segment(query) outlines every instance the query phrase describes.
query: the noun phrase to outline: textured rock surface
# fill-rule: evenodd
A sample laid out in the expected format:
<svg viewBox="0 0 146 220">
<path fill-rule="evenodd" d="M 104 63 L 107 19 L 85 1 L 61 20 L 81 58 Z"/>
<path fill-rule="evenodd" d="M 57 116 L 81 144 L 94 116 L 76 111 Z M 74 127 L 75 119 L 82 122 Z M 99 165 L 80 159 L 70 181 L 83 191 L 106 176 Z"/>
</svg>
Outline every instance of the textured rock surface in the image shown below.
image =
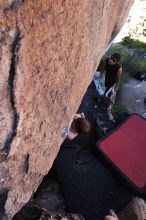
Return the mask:
<svg viewBox="0 0 146 220">
<path fill-rule="evenodd" d="M 120 219 L 125 220 L 145 220 L 146 218 L 146 204 L 144 200 L 140 198 L 134 198 L 131 203 L 127 206 L 125 210 L 122 211 L 119 215 Z"/>
<path fill-rule="evenodd" d="M 31 219 L 36 220 L 51 220 L 49 219 L 56 220 L 84 220 L 84 219 L 81 215 L 77 214 L 65 213 L 52 213 L 46 210 L 47 209 L 42 209 L 37 206 L 33 206 L 33 205 L 28 207 L 26 206 L 21 212 L 21 214 L 18 214 L 16 218 L 14 219 L 17 220 L 33 220 Z"/>
<path fill-rule="evenodd" d="M 0 67 L 0 158 L 2 158 L 0 165 L 0 183 L 1 193 L 4 189 L 9 190 L 5 204 L 5 212 L 9 219 L 28 201 L 36 190 L 42 180 L 43 176 L 47 174 L 59 149 L 62 140 L 60 136 L 60 132 L 69 122 L 72 116 L 76 111 L 102 55 L 110 42 L 111 42 L 120 29 L 127 16 L 133 0 L 125 0 L 124 3 L 120 0 L 83 0 L 79 1 L 61 0 L 0 0 L 0 57 L 1 55 Z M 7 153 L 8 157 L 1 157 L 2 152 Z"/>
<path fill-rule="evenodd" d="M 1 32 L 0 35 L 0 49 L 1 47 L 0 54 L 1 59 L 0 60 L 0 149 L 4 148 L 6 140 L 10 138 L 7 137 L 10 136 L 11 128 L 12 128 L 12 124 L 13 118 L 12 120 L 13 114 L 13 110 L 10 101 L 10 92 L 9 76 L 11 61 L 11 55 L 12 57 L 11 50 L 11 41 L 10 37 L 7 33 L 3 32 Z"/>
</svg>

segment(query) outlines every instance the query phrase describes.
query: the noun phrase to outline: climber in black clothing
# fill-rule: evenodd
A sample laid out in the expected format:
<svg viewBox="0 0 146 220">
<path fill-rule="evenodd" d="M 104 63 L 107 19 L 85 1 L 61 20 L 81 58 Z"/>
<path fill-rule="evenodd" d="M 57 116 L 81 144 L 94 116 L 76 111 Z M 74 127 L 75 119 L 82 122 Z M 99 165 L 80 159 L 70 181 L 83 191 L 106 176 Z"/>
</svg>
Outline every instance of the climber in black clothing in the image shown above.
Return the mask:
<svg viewBox="0 0 146 220">
<path fill-rule="evenodd" d="M 54 163 L 55 172 L 58 178 L 65 201 L 67 212 L 76 213 L 82 214 L 86 220 L 118 220 L 118 218 L 113 216 L 109 216 L 108 214 L 111 209 L 115 211 L 116 213 L 122 210 L 131 200 L 133 196 L 115 177 L 100 160 L 98 160 L 91 149 L 87 147 L 82 147 L 81 145 L 77 145 L 72 142 L 76 137 L 72 140 L 66 139 L 61 146 L 60 150 Z"/>
</svg>

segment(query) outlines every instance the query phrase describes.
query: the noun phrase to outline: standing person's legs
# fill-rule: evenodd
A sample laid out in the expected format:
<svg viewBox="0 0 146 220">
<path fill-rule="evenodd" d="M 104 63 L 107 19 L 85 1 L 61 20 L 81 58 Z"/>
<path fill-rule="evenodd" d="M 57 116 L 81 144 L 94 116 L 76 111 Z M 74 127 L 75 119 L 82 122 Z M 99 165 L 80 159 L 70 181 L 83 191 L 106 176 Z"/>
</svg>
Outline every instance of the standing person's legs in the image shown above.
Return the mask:
<svg viewBox="0 0 146 220">
<path fill-rule="evenodd" d="M 107 110 L 111 102 L 111 97 L 110 99 L 111 93 L 110 91 L 108 94 L 108 90 L 109 91 L 111 87 L 107 87 L 104 93 L 104 97 L 106 98 L 106 110 Z"/>
<path fill-rule="evenodd" d="M 110 104 L 107 110 L 107 113 L 110 121 L 113 121 L 114 119 L 113 114 L 112 116 L 111 106 L 113 105 Z"/>
<path fill-rule="evenodd" d="M 116 96 L 116 91 L 112 90 L 108 95 L 109 95 L 108 100 L 109 98 L 108 103 L 107 111 L 109 119 L 109 120 L 113 121 L 114 119 L 113 115 L 112 114 L 112 109 L 115 102 Z"/>
<path fill-rule="evenodd" d="M 104 94 L 107 98 L 108 100 L 108 104 L 107 111 L 109 119 L 110 120 L 112 120 L 113 122 L 114 118 L 112 114 L 112 109 L 115 102 L 116 95 L 116 91 L 114 90 L 114 86 L 110 87 L 107 87 Z"/>
<path fill-rule="evenodd" d="M 116 94 L 116 92 L 113 93 L 111 93 L 109 98 L 108 96 L 109 99 L 109 103 L 107 108 L 107 112 L 109 117 L 109 120 L 114 120 L 114 118 L 112 114 L 112 109 L 115 102 Z"/>
<path fill-rule="evenodd" d="M 112 93 L 110 97 L 108 97 L 109 101 L 108 99 L 109 103 L 107 109 L 107 111 L 112 111 L 113 106 L 115 102 L 116 95 L 116 91 L 113 95 Z"/>
</svg>

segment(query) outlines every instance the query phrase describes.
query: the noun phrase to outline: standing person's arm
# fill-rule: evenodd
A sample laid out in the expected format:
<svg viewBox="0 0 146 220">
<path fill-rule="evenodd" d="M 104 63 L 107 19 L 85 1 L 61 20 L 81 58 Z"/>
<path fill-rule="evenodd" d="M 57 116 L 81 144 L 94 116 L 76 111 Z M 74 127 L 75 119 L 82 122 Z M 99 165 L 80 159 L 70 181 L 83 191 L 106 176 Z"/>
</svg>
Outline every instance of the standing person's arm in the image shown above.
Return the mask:
<svg viewBox="0 0 146 220">
<path fill-rule="evenodd" d="M 117 75 L 116 83 L 115 90 L 118 91 L 119 89 L 122 75 L 122 67 L 118 70 Z"/>
</svg>

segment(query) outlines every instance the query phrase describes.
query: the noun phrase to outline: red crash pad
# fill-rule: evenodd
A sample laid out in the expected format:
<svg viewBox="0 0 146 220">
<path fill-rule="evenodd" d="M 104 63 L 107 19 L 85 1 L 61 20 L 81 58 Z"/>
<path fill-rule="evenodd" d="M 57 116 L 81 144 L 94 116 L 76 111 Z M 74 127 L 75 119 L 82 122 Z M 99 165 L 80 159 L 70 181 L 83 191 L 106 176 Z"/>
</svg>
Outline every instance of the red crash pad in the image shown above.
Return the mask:
<svg viewBox="0 0 146 220">
<path fill-rule="evenodd" d="M 132 114 L 126 121 L 110 134 L 103 139 L 99 142 L 97 143 L 97 147 L 104 156 L 104 157 L 112 166 L 116 171 L 116 173 L 124 178 L 125 182 L 129 183 L 137 192 L 143 195 L 146 194 L 146 120 L 140 116 L 136 114 Z"/>
</svg>

